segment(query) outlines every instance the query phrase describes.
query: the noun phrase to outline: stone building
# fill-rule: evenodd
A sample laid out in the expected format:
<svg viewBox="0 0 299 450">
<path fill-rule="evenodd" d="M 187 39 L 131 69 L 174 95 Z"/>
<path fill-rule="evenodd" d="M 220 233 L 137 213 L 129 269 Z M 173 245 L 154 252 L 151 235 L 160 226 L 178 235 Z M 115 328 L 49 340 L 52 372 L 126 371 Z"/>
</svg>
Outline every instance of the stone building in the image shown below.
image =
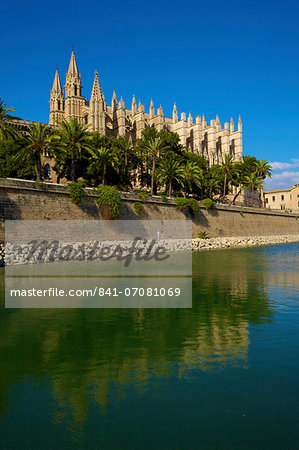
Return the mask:
<svg viewBox="0 0 299 450">
<path fill-rule="evenodd" d="M 299 210 L 299 183 L 290 188 L 288 188 L 277 190 L 270 190 L 264 192 L 264 207 L 268 208 L 280 210 L 293 210 L 291 211 Z"/>
<path fill-rule="evenodd" d="M 197 116 L 194 122 L 190 112 L 187 118 L 185 111 L 181 113 L 180 118 L 175 103 L 173 108 L 172 117 L 164 117 L 162 105 L 156 109 L 151 99 L 149 111 L 145 113 L 145 108 L 141 101 L 137 104 L 134 94 L 132 101 L 131 108 L 126 108 L 122 97 L 118 100 L 114 90 L 112 98 L 111 105 L 107 104 L 99 83 L 98 72 L 96 72 L 89 102 L 82 94 L 81 76 L 79 72 L 74 53 L 72 52 L 68 70 L 66 76 L 65 93 L 62 87 L 58 71 L 56 71 L 50 97 L 50 111 L 49 124 L 54 125 L 61 121 L 76 117 L 81 123 L 89 125 L 91 131 L 99 131 L 102 135 L 121 136 L 127 137 L 133 144 L 137 138 L 141 137 L 141 133 L 144 128 L 153 126 L 159 131 L 164 129 L 170 131 L 175 132 L 179 135 L 181 144 L 188 150 L 204 156 L 212 164 L 221 163 L 224 155 L 229 154 L 233 155 L 236 162 L 242 160 L 242 124 L 240 116 L 237 127 L 235 131 L 233 119 L 225 123 L 223 129 L 217 115 L 208 125 L 204 116 Z"/>
</svg>

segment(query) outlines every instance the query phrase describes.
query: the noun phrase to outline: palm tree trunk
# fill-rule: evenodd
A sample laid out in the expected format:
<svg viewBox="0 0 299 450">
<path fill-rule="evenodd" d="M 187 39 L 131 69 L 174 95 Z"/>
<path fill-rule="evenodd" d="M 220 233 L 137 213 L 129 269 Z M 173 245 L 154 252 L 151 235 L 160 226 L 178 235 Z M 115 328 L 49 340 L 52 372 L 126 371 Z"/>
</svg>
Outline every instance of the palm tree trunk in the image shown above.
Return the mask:
<svg viewBox="0 0 299 450">
<path fill-rule="evenodd" d="M 227 176 L 226 172 L 225 174 L 224 179 L 224 184 L 223 197 L 225 197 L 226 191 Z"/>
<path fill-rule="evenodd" d="M 169 182 L 169 196 L 171 199 L 172 191 L 172 179 L 170 179 Z"/>
<path fill-rule="evenodd" d="M 76 149 L 72 148 L 72 153 L 71 170 L 71 174 L 72 182 L 75 182 L 76 180 L 76 170 L 75 163 L 76 165 L 75 158 L 75 150 Z"/>
<path fill-rule="evenodd" d="M 240 189 L 234 197 L 232 201 L 232 203 L 233 205 L 236 199 L 240 194 L 242 191 L 242 189 Z"/>
<path fill-rule="evenodd" d="M 106 177 L 106 173 L 107 169 L 106 164 L 104 164 L 103 171 L 103 185 L 106 185 L 107 182 Z"/>
<path fill-rule="evenodd" d="M 124 163 L 125 167 L 125 182 L 127 185 L 128 181 L 127 170 L 128 161 L 127 152 L 125 152 L 125 159 Z"/>
<path fill-rule="evenodd" d="M 154 181 L 155 169 L 156 157 L 154 154 L 153 159 L 152 171 L 151 184 L 151 193 L 153 196 L 154 185 Z"/>
<path fill-rule="evenodd" d="M 37 181 L 41 181 L 41 161 L 40 154 L 37 154 L 35 158 L 35 168 Z"/>
</svg>

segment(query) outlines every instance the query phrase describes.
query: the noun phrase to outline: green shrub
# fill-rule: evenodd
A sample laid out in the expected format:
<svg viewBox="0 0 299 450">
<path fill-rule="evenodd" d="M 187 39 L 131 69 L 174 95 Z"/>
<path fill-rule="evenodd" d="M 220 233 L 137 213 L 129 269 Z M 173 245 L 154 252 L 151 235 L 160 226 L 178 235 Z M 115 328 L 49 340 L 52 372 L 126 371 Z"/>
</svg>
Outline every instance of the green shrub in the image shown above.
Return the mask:
<svg viewBox="0 0 299 450">
<path fill-rule="evenodd" d="M 140 202 L 135 202 L 134 205 L 134 209 L 137 216 L 137 217 L 141 217 L 140 216 L 142 213 L 144 209 L 144 207 L 142 203 Z"/>
<path fill-rule="evenodd" d="M 80 180 L 79 182 L 73 182 L 69 184 L 70 197 L 72 202 L 77 205 L 80 205 L 82 201 L 84 191 L 83 190 L 83 184 Z"/>
<path fill-rule="evenodd" d="M 209 239 L 209 237 L 206 231 L 202 231 L 198 233 L 198 238 L 203 239 Z"/>
<path fill-rule="evenodd" d="M 142 202 L 145 201 L 149 194 L 147 193 L 149 192 L 139 191 L 141 192 L 137 193 L 138 196 Z"/>
<path fill-rule="evenodd" d="M 163 195 L 162 197 L 162 201 L 163 203 L 167 203 L 168 201 L 168 199 L 166 195 Z"/>
<path fill-rule="evenodd" d="M 121 205 L 121 199 L 119 193 L 115 187 L 111 186 L 101 186 L 98 190 L 98 197 L 97 202 L 99 206 L 101 215 L 102 218 L 107 220 L 112 219 L 117 219 L 119 216 Z"/>
<path fill-rule="evenodd" d="M 35 184 L 35 188 L 37 189 L 41 189 L 43 185 L 42 181 L 39 181 L 37 180 L 33 183 Z"/>
<path fill-rule="evenodd" d="M 186 210 L 188 208 L 189 204 L 188 199 L 183 197 L 178 197 L 176 200 L 176 205 L 177 209 L 184 210 Z"/>
<path fill-rule="evenodd" d="M 197 200 L 193 198 L 189 198 L 191 199 L 188 199 L 188 205 L 192 213 L 193 212 L 195 214 L 199 212 L 200 208 L 199 204 Z"/>
<path fill-rule="evenodd" d="M 188 199 L 183 197 L 178 197 L 176 200 L 177 209 L 184 210 L 189 209 L 192 214 L 195 214 L 199 212 L 200 208 L 197 200 L 193 198 Z"/>
<path fill-rule="evenodd" d="M 202 202 L 204 205 L 204 206 L 207 210 L 209 209 L 213 209 L 215 207 L 215 203 L 212 199 L 208 198 L 204 199 L 203 198 Z"/>
</svg>

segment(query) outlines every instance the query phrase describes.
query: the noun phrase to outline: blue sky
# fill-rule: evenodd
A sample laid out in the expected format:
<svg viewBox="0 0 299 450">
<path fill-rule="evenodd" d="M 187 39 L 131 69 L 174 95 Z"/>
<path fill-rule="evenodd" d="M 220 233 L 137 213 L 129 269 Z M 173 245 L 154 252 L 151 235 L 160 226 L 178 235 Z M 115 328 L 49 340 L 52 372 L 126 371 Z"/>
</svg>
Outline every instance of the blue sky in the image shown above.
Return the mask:
<svg viewBox="0 0 299 450">
<path fill-rule="evenodd" d="M 174 100 L 180 113 L 191 111 L 193 117 L 204 114 L 208 122 L 218 114 L 222 124 L 233 117 L 236 123 L 240 113 L 243 121 L 244 153 L 274 162 L 274 174 L 268 188 L 289 186 L 299 181 L 299 109 L 298 105 L 299 77 L 299 26 L 299 1 L 237 1 L 161 1 L 141 2 L 121 1 L 107 2 L 88 0 L 84 2 L 54 0 L 50 2 L 12 0 L 2 4 L 0 62 L 0 95 L 8 106 L 15 106 L 17 115 L 25 119 L 47 121 L 49 109 L 49 93 L 57 64 L 63 84 L 73 44 L 82 79 L 83 93 L 89 100 L 94 71 L 98 69 L 101 86 L 109 104 L 114 88 L 118 97 L 122 96 L 129 107 L 133 93 L 148 109 L 151 97 L 156 107 L 162 104 L 165 115 L 171 115 Z"/>
</svg>

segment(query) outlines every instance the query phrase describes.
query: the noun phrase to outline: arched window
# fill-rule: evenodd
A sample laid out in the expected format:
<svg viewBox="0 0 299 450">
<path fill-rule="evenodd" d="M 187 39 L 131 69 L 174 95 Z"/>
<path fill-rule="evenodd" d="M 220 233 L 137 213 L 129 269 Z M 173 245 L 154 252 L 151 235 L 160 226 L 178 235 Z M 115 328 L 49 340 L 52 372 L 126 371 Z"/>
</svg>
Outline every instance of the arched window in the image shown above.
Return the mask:
<svg viewBox="0 0 299 450">
<path fill-rule="evenodd" d="M 60 110 L 60 100 L 58 100 L 58 110 Z"/>
<path fill-rule="evenodd" d="M 77 87 L 75 84 L 74 89 L 74 95 L 77 96 Z"/>
</svg>

